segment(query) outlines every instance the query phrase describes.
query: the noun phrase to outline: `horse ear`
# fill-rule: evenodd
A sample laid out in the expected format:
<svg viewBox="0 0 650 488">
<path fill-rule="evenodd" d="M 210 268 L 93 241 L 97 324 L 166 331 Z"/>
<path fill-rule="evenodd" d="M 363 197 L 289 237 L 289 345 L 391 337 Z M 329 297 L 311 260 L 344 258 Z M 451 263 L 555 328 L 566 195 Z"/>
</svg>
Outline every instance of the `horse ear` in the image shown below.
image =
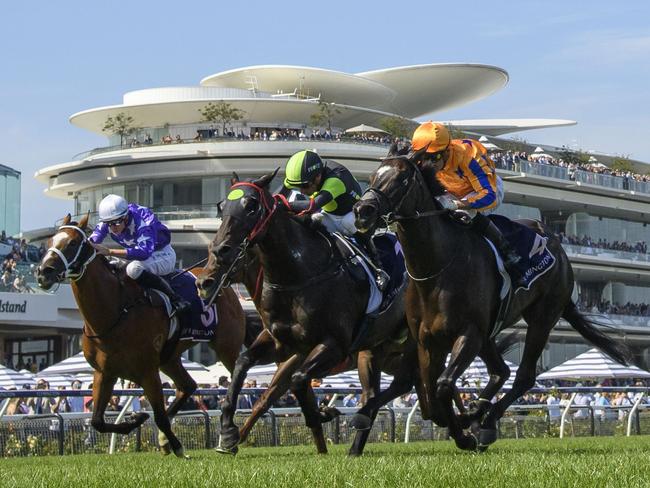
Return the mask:
<svg viewBox="0 0 650 488">
<path fill-rule="evenodd" d="M 393 157 L 397 155 L 398 155 L 398 146 L 397 141 L 393 141 L 388 151 L 387 157 Z"/>
<path fill-rule="evenodd" d="M 63 225 L 68 225 L 71 221 L 71 215 L 69 212 L 64 218 L 62 224 Z"/>
<path fill-rule="evenodd" d="M 421 149 L 414 152 L 410 152 L 408 155 L 409 160 L 414 163 L 417 163 L 421 156 L 426 152 L 427 146 L 426 146 Z"/>
<path fill-rule="evenodd" d="M 236 172 L 233 172 L 233 176 L 231 179 L 231 186 L 239 182 L 241 180 Z"/>
<path fill-rule="evenodd" d="M 274 179 L 278 172 L 280 168 L 278 168 L 280 167 L 276 168 L 274 172 L 268 174 L 263 176 L 258 179 L 253 181 L 254 184 L 261 187 L 265 187 L 269 185 L 270 182 Z"/>
<path fill-rule="evenodd" d="M 89 210 L 80 220 L 77 226 L 83 230 L 87 229 L 90 214 Z"/>
</svg>

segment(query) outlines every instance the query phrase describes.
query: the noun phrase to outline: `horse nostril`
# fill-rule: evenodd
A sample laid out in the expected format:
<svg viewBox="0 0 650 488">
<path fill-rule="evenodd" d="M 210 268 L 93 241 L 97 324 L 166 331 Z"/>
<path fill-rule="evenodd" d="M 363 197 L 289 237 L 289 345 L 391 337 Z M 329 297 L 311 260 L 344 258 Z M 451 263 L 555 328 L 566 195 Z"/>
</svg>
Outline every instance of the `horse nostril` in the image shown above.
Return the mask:
<svg viewBox="0 0 650 488">
<path fill-rule="evenodd" d="M 215 282 L 216 281 L 212 278 L 207 278 L 203 279 L 199 286 L 201 289 L 206 290 L 210 289 L 214 284 Z"/>
<path fill-rule="evenodd" d="M 374 206 L 370 205 L 363 205 L 365 206 L 360 206 L 358 209 L 358 216 L 362 218 L 368 218 L 372 216 L 376 213 L 376 210 Z"/>
</svg>

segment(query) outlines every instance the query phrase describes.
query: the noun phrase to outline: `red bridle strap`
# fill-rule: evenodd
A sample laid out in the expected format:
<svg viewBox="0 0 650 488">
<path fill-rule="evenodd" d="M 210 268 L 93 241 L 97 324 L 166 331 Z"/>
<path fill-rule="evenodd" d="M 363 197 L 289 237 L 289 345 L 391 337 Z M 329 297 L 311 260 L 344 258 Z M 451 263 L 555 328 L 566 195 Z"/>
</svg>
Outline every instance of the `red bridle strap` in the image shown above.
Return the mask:
<svg viewBox="0 0 650 488">
<path fill-rule="evenodd" d="M 272 205 L 266 198 L 264 190 L 256 184 L 249 182 L 239 182 L 230 187 L 233 189 L 243 187 L 248 187 L 252 188 L 260 195 L 260 199 L 267 213 L 267 214 L 264 218 L 257 222 L 246 238 L 251 243 L 256 236 L 265 231 L 271 218 L 277 209 L 278 207 L 278 200 L 273 197 L 271 199 L 273 203 Z"/>
</svg>

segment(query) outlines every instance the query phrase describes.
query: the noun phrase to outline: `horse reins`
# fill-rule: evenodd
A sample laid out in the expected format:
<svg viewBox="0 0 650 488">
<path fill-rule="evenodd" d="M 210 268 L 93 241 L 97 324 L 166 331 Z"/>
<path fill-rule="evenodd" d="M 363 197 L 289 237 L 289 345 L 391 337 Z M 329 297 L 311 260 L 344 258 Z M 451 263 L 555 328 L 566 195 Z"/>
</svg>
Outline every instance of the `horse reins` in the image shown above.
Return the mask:
<svg viewBox="0 0 650 488">
<path fill-rule="evenodd" d="M 95 248 L 87 260 L 80 265 L 80 272 L 75 274 L 71 274 L 70 270 L 76 263 L 88 242 L 88 239 L 85 233 L 80 227 L 73 225 L 64 225 L 58 228 L 60 229 L 72 229 L 80 233 L 82 240 L 74 257 L 69 261 L 61 250 L 53 246 L 48 249 L 47 252 L 52 252 L 60 258 L 64 266 L 64 270 L 56 276 L 61 281 L 67 278 L 71 279 L 73 281 L 77 281 L 82 277 L 85 272 L 87 265 L 94 260 L 97 254 Z"/>
</svg>

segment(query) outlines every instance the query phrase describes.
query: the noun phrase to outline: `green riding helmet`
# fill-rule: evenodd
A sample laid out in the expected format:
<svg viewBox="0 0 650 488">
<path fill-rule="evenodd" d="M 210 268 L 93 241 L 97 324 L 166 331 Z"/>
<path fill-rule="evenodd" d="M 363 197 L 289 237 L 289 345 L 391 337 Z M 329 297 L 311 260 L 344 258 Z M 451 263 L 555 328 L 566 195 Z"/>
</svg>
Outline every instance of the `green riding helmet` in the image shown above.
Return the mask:
<svg viewBox="0 0 650 488">
<path fill-rule="evenodd" d="M 318 175 L 323 171 L 324 163 L 318 154 L 312 151 L 307 150 L 303 150 L 291 156 L 286 165 L 285 172 L 286 176 L 284 182 L 285 186 L 289 188 L 308 184 Z"/>
</svg>

